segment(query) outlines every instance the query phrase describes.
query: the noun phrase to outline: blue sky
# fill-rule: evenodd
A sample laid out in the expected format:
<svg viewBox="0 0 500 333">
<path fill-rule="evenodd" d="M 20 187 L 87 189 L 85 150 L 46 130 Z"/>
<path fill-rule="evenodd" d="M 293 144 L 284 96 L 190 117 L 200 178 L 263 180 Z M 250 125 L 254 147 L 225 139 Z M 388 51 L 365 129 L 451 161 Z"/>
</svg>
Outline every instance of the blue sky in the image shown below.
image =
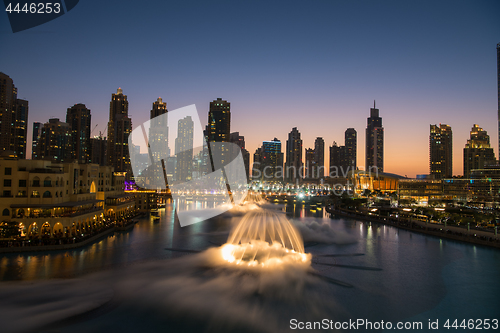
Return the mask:
<svg viewBox="0 0 500 333">
<path fill-rule="evenodd" d="M 120 86 L 129 99 L 129 110 L 134 127 L 147 120 L 152 104 L 160 95 L 171 110 L 195 103 L 202 122 L 206 122 L 209 102 L 219 97 L 231 101 L 232 129 L 245 136 L 248 149 L 252 154 L 262 141 L 277 138 L 283 141 L 283 151 L 288 132 L 296 126 L 302 134 L 305 148 L 313 147 L 316 136 L 322 136 L 329 147 L 334 140 L 342 144 L 345 128 L 354 127 L 358 133 L 358 165 L 364 165 L 364 136 L 369 109 L 376 98 L 385 129 L 385 171 L 409 175 L 428 173 L 428 146 L 429 124 L 444 123 L 452 126 L 454 138 L 454 174 L 462 174 L 462 151 L 472 124 L 477 123 L 489 132 L 496 154 L 498 150 L 497 118 L 496 44 L 500 42 L 500 3 L 494 1 L 171 1 L 102 1 L 82 0 L 74 9 L 61 17 L 38 27 L 14 34 L 10 30 L 6 13 L 0 14 L 0 70 L 12 78 L 19 91 L 19 97 L 30 101 L 29 122 L 37 121 L 46 122 L 51 117 L 65 118 L 66 109 L 76 103 L 85 103 L 92 111 L 92 126 L 98 125 L 93 135 L 106 129 L 111 95 Z"/>
</svg>

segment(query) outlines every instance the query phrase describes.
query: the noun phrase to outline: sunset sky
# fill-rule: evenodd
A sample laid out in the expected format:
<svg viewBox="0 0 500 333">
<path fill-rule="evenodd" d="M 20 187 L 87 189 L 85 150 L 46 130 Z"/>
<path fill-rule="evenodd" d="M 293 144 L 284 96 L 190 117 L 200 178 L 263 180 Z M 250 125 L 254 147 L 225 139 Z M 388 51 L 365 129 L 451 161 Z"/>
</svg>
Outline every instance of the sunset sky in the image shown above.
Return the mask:
<svg viewBox="0 0 500 333">
<path fill-rule="evenodd" d="M 195 103 L 203 125 L 207 122 L 209 102 L 219 97 L 230 101 L 232 118 L 231 129 L 245 136 L 247 148 L 252 155 L 264 140 L 281 139 L 284 153 L 288 132 L 295 126 L 301 132 L 305 148 L 313 147 L 317 136 L 325 138 L 325 162 L 329 159 L 328 148 L 334 140 L 343 145 L 345 128 L 354 127 L 358 133 L 358 165 L 363 167 L 366 120 L 375 98 L 385 130 L 385 171 L 412 177 L 429 172 L 429 125 L 443 123 L 452 126 L 454 150 L 453 174 L 462 175 L 463 149 L 473 124 L 477 123 L 490 133 L 493 148 L 498 156 L 496 44 L 500 42 L 500 1 L 320 1 L 104 1 L 82 0 L 72 11 L 53 21 L 32 29 L 12 34 L 5 11 L 0 16 L 0 71 L 10 76 L 18 89 L 18 97 L 29 100 L 29 139 L 34 121 L 45 122 L 53 116 L 65 121 L 66 109 L 77 103 L 83 103 L 92 110 L 93 136 L 106 129 L 111 96 L 119 86 L 127 96 L 134 128 L 148 119 L 152 103 L 160 96 L 167 102 L 169 111 Z"/>
</svg>

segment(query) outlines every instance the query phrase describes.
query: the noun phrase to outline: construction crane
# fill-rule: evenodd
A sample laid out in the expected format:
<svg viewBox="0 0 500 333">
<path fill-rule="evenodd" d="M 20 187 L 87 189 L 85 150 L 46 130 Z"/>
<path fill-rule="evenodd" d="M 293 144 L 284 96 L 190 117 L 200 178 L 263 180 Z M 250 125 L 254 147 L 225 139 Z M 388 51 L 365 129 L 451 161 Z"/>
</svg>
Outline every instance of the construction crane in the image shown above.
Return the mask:
<svg viewBox="0 0 500 333">
<path fill-rule="evenodd" d="M 96 128 L 97 128 L 98 124 L 96 124 L 92 130 L 90 134 L 90 137 Z"/>
</svg>

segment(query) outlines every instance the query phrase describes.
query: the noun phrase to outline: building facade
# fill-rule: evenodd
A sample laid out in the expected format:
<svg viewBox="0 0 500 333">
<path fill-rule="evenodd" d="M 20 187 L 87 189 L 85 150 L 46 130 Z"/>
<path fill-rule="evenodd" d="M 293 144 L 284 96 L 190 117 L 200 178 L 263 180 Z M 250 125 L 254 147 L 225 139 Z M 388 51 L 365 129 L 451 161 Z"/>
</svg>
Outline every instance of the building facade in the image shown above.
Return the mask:
<svg viewBox="0 0 500 333">
<path fill-rule="evenodd" d="M 91 136 L 90 138 L 91 130 L 91 110 L 87 108 L 84 104 L 75 104 L 75 105 L 67 109 L 66 122 L 71 127 L 71 159 L 79 162 L 80 163 L 89 163 L 91 158 Z"/>
<path fill-rule="evenodd" d="M 238 132 L 232 132 L 234 133 L 230 133 L 230 142 L 236 144 L 241 150 L 242 155 L 245 167 L 245 171 L 247 180 L 249 180 L 249 170 L 250 158 L 250 154 L 247 149 L 246 151 L 245 145 L 245 141 L 244 136 L 240 136 Z"/>
<path fill-rule="evenodd" d="M 35 160 L 38 159 L 38 146 L 41 135 L 41 131 L 43 126 L 43 124 L 39 122 L 35 122 L 33 123 L 32 142 L 32 155 L 31 159 Z"/>
<path fill-rule="evenodd" d="M 450 126 L 445 124 L 440 124 L 438 125 L 430 125 L 429 147 L 430 161 L 429 159 L 430 174 L 434 179 L 449 178 L 453 177 L 452 151 L 453 153 L 452 136 L 452 130 Z"/>
<path fill-rule="evenodd" d="M 303 148 L 303 144 L 300 133 L 295 126 L 288 135 L 288 139 L 286 142 L 286 152 L 285 175 L 286 181 L 292 183 L 296 183 L 303 178 L 303 160 L 302 156 Z"/>
<path fill-rule="evenodd" d="M 168 120 L 167 116 L 159 117 L 168 113 L 167 103 L 163 102 L 160 96 L 153 104 L 152 108 L 150 112 L 150 121 L 149 134 L 148 141 L 150 150 L 154 161 L 159 161 L 162 159 L 167 160 L 170 155 L 170 152 L 168 136 L 169 133 L 168 128 Z"/>
<path fill-rule="evenodd" d="M 107 165 L 112 166 L 116 172 L 125 172 L 128 179 L 132 176 L 131 173 L 130 157 L 128 143 L 128 139 L 132 129 L 132 123 L 131 119 L 128 115 L 128 103 L 127 96 L 123 94 L 122 88 L 118 88 L 117 93 L 112 95 L 112 98 L 110 102 L 110 109 L 108 127 L 107 150 Z"/>
<path fill-rule="evenodd" d="M 271 141 L 264 141 L 262 145 L 262 149 L 261 166 L 263 181 L 283 181 L 283 154 L 281 151 L 281 143 L 276 137 Z"/>
<path fill-rule="evenodd" d="M 486 163 L 490 163 L 495 160 L 494 151 L 490 144 L 490 138 L 486 131 L 484 130 L 476 124 L 474 124 L 471 130 L 470 134 L 470 138 L 467 142 L 464 149 L 464 157 L 463 162 L 464 178 L 469 178 L 472 170 L 475 169 L 483 169 Z"/>
<path fill-rule="evenodd" d="M 179 181 L 184 182 L 192 180 L 193 159 L 193 155 L 194 123 L 191 118 L 192 117 L 188 116 L 178 121 L 178 135 L 175 141 L 175 150 L 177 159 L 176 170 L 176 180 Z"/>
<path fill-rule="evenodd" d="M 230 103 L 220 98 L 218 98 L 210 103 L 208 119 L 208 123 L 206 131 L 207 138 L 209 142 L 230 142 L 230 119 L 231 121 Z"/>
<path fill-rule="evenodd" d="M 314 149 L 310 148 L 306 148 L 305 151 L 305 171 L 304 178 L 307 179 L 317 179 L 317 177 L 315 177 L 315 173 L 317 169 L 316 166 L 316 162 Z"/>
<path fill-rule="evenodd" d="M 366 153 L 365 164 L 365 170 L 368 171 L 373 168 L 377 168 L 379 172 L 383 172 L 384 168 L 384 129 L 382 126 L 382 119 L 379 115 L 379 110 L 375 106 L 375 101 L 374 103 L 374 107 L 370 109 L 370 116 L 367 120 L 366 137 L 366 148 L 365 155 Z"/>
<path fill-rule="evenodd" d="M 72 146 L 71 148 L 72 139 L 71 135 L 72 133 L 71 126 L 65 122 L 61 122 L 58 118 L 53 118 L 44 124 L 41 130 L 40 139 L 38 143 L 37 155 L 38 159 L 56 162 L 68 162 L 72 161 Z"/>
<path fill-rule="evenodd" d="M 325 147 L 324 140 L 322 137 L 318 137 L 315 139 L 314 150 L 314 156 L 316 169 L 313 177 L 319 179 L 323 179 L 324 177 L 325 170 L 324 155 L 325 155 L 324 148 Z"/>
<path fill-rule="evenodd" d="M 90 139 L 91 147 L 91 154 L 90 163 L 97 164 L 102 166 L 106 165 L 106 157 L 107 143 L 107 139 L 101 135 L 100 136 L 96 136 Z"/>
<path fill-rule="evenodd" d="M 0 73 L 0 152 L 8 151 L 14 156 L 21 159 L 25 159 L 26 155 L 28 116 L 29 106 L 28 101 L 17 98 L 17 89 L 14 84 L 12 79 L 7 75 L 1 72 Z"/>
<path fill-rule="evenodd" d="M 353 171 L 357 169 L 357 131 L 353 128 L 348 128 L 345 132 L 345 163 L 345 167 L 349 167 L 349 171 Z M 346 171 L 347 173 L 347 168 Z"/>
<path fill-rule="evenodd" d="M 105 219 L 111 219 L 116 220 L 134 211 L 135 207 L 134 197 L 124 192 L 124 173 L 113 173 L 113 168 L 108 166 L 100 166 L 96 164 L 58 163 L 40 160 L 24 160 L 0 156 L 0 192 L 2 196 L 0 203 L 0 210 L 3 222 L 15 222 L 19 227 L 20 235 L 28 238 L 36 236 L 52 237 L 56 235 L 68 237 L 85 234 L 102 225 Z"/>
</svg>

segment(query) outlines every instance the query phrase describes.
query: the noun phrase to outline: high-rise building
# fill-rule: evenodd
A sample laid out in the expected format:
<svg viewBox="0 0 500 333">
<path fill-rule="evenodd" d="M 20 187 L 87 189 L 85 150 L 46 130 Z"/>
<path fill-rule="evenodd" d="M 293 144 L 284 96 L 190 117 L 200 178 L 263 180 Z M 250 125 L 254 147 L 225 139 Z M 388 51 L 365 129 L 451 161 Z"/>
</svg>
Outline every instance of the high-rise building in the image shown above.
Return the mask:
<svg viewBox="0 0 500 333">
<path fill-rule="evenodd" d="M 0 151 L 7 151 L 14 156 L 20 159 L 26 159 L 26 149 L 28 118 L 28 112 L 29 110 L 28 101 L 17 98 L 17 88 L 14 86 L 13 81 L 9 76 L 1 72 L 0 73 Z"/>
<path fill-rule="evenodd" d="M 257 148 L 253 156 L 252 175 L 252 180 L 261 180 L 262 178 L 262 168 L 263 170 L 262 163 L 262 148 L 260 147 L 261 148 Z"/>
<path fill-rule="evenodd" d="M 110 102 L 110 109 L 108 127 L 107 150 L 107 164 L 114 167 L 114 172 L 127 172 L 127 178 L 132 177 L 131 173 L 130 156 L 128 144 L 128 138 L 132 129 L 132 122 L 128 115 L 128 105 L 127 96 L 123 94 L 122 88 L 118 88 L 117 93 L 112 95 L 112 98 Z"/>
<path fill-rule="evenodd" d="M 230 103 L 218 97 L 217 99 L 209 103 L 210 104 L 207 129 L 206 130 L 206 134 L 209 142 L 230 142 L 230 119 L 231 115 L 230 110 Z"/>
<path fill-rule="evenodd" d="M 315 178 L 314 176 L 316 169 L 316 162 L 314 149 L 310 148 L 306 148 L 305 151 L 305 173 L 304 178 Z"/>
<path fill-rule="evenodd" d="M 72 148 L 71 158 L 80 163 L 89 163 L 91 155 L 91 143 L 90 139 L 91 127 L 91 112 L 85 105 L 80 103 L 73 106 L 67 109 L 66 122 L 71 126 L 71 150 Z"/>
<path fill-rule="evenodd" d="M 241 148 L 242 155 L 245 167 L 245 169 L 247 180 L 249 179 L 249 171 L 250 153 L 245 148 L 245 141 L 244 136 L 240 136 L 238 132 L 232 132 L 234 133 L 230 133 L 230 142 L 235 144 L 239 147 Z"/>
<path fill-rule="evenodd" d="M 345 168 L 346 162 L 346 151 L 345 146 L 338 146 L 336 142 L 334 141 L 332 146 L 329 147 L 330 159 L 329 158 L 330 164 L 330 168 L 329 176 L 335 178 L 344 176 L 342 174 L 348 172 Z"/>
<path fill-rule="evenodd" d="M 72 162 L 72 149 L 71 145 L 72 141 L 71 137 L 72 131 L 71 127 L 69 124 L 60 121 L 56 118 L 53 118 L 43 125 L 38 146 L 38 159 L 45 160 L 49 160 L 55 162 Z"/>
<path fill-rule="evenodd" d="M 262 155 L 261 162 L 263 181 L 283 181 L 283 154 L 281 151 L 281 143 L 276 137 L 271 141 L 264 141 L 262 147 Z"/>
<path fill-rule="evenodd" d="M 170 155 L 170 151 L 168 139 L 168 120 L 166 116 L 158 117 L 165 114 L 168 112 L 167 103 L 163 102 L 160 96 L 153 104 L 150 114 L 149 143 L 150 150 L 154 161 L 159 161 L 163 158 L 166 161 Z"/>
<path fill-rule="evenodd" d="M 452 130 L 450 126 L 445 124 L 441 124 L 437 125 L 430 125 L 429 149 L 430 151 L 430 173 L 435 179 L 450 178 L 453 176 L 452 158 Z"/>
<path fill-rule="evenodd" d="M 176 180 L 184 182 L 192 180 L 193 158 L 194 123 L 192 120 L 191 116 L 186 116 L 186 117 L 178 121 L 178 128 L 177 137 L 175 140 L 175 151 L 177 159 L 176 170 Z"/>
<path fill-rule="evenodd" d="M 345 160 L 346 160 L 344 172 L 348 172 L 347 167 L 349 167 L 349 171 L 355 171 L 357 168 L 357 131 L 353 128 L 348 128 L 345 132 Z"/>
<path fill-rule="evenodd" d="M 286 143 L 286 152 L 285 175 L 287 182 L 295 183 L 303 177 L 303 162 L 302 158 L 303 144 L 300 133 L 295 126 L 288 135 L 288 139 Z"/>
<path fill-rule="evenodd" d="M 313 177 L 319 179 L 324 178 L 325 165 L 324 160 L 324 139 L 321 137 L 317 137 L 315 141 L 314 156 L 316 169 Z"/>
<path fill-rule="evenodd" d="M 384 130 L 382 126 L 382 119 L 379 115 L 379 109 L 376 108 L 374 100 L 374 107 L 370 109 L 370 116 L 367 120 L 366 137 L 366 150 L 365 169 L 366 171 L 383 172 L 384 156 Z"/>
<path fill-rule="evenodd" d="M 43 124 L 39 122 L 34 122 L 33 124 L 32 143 L 32 159 L 34 160 L 38 159 L 38 144 L 40 139 L 42 127 L 43 127 Z"/>
<path fill-rule="evenodd" d="M 106 157 L 107 141 L 106 137 L 102 137 L 102 135 L 98 135 L 100 136 L 96 136 L 90 140 L 91 144 L 91 152 L 90 163 L 97 164 L 101 166 L 105 166 L 106 164 Z"/>
<path fill-rule="evenodd" d="M 483 169 L 485 164 L 486 163 L 491 162 L 495 160 L 494 151 L 490 144 L 490 138 L 486 131 L 485 131 L 476 124 L 474 124 L 471 130 L 470 134 L 470 138 L 465 146 L 464 151 L 464 178 L 470 178 L 471 170 L 478 169 Z"/>
</svg>

